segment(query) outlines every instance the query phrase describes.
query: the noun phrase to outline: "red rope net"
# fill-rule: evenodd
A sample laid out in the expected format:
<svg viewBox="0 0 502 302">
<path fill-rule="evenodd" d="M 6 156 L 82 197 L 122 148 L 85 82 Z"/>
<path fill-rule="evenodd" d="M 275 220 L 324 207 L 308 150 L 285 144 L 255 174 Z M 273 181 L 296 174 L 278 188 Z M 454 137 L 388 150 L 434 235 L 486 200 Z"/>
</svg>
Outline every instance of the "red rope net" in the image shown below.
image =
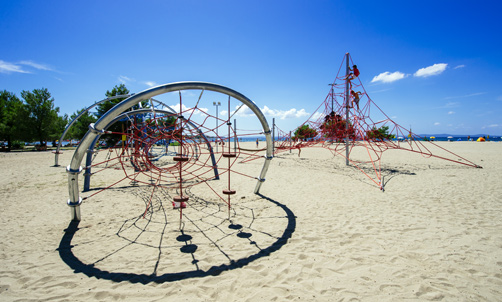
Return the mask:
<svg viewBox="0 0 502 302">
<path fill-rule="evenodd" d="M 238 134 L 230 120 L 230 106 L 232 100 L 228 96 L 228 110 L 224 119 L 208 114 L 208 109 L 201 106 L 201 96 L 192 107 L 184 107 L 184 97 L 179 92 L 179 108 L 185 109 L 173 114 L 159 113 L 153 108 L 151 113 L 132 114 L 117 124 L 122 124 L 122 131 L 109 131 L 103 139 L 115 142 L 113 147 L 99 150 L 94 156 L 92 165 L 86 168 L 88 174 L 92 172 L 93 178 L 98 174 L 107 174 L 106 179 L 107 183 L 92 191 L 84 200 L 91 198 L 104 191 L 127 183 L 143 187 L 151 187 L 150 201 L 146 205 L 143 217 L 152 211 L 152 201 L 160 191 L 165 196 L 168 190 L 173 207 L 180 210 L 180 222 L 183 215 L 183 209 L 193 201 L 186 192 L 195 186 L 202 185 L 213 194 L 215 200 L 225 204 L 230 218 L 232 198 L 236 193 L 231 181 L 235 176 L 253 180 L 257 178 L 238 169 L 235 163 L 263 159 L 263 150 L 247 150 L 240 146 L 243 137 L 260 135 L 264 132 L 249 131 Z M 114 173 L 110 170 L 118 171 L 123 173 Z"/>
<path fill-rule="evenodd" d="M 369 96 L 358 77 L 342 74 L 342 67 L 347 64 L 346 60 L 349 59 L 352 67 L 353 63 L 350 56 L 344 56 L 335 80 L 331 85 L 330 91 L 323 102 L 304 124 L 298 127 L 294 133 L 286 133 L 277 128 L 278 136 L 275 146 L 276 153 L 292 149 L 300 149 L 306 147 L 320 147 L 328 149 L 335 155 L 341 156 L 362 172 L 378 186 L 383 189 L 381 169 L 381 158 L 384 151 L 391 149 L 404 150 L 420 154 L 425 157 L 433 157 L 472 167 L 480 167 L 472 162 L 432 142 L 427 141 L 422 137 L 399 125 L 383 112 Z M 367 160 L 354 159 L 351 155 L 356 148 L 366 148 Z M 374 174 L 370 175 L 361 166 L 368 163 L 372 168 Z M 432 153 L 432 147 L 436 150 L 440 150 L 439 154 Z"/>
</svg>

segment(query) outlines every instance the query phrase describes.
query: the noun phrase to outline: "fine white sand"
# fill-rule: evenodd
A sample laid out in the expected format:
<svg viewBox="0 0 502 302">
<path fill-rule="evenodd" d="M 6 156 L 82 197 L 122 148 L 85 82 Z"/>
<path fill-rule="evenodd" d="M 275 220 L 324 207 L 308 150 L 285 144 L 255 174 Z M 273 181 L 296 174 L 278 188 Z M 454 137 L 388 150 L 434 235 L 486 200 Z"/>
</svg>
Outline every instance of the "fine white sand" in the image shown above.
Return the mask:
<svg viewBox="0 0 502 302">
<path fill-rule="evenodd" d="M 231 222 L 225 204 L 217 199 L 206 184 L 195 186 L 187 192 L 191 198 L 184 214 L 181 233 L 179 212 L 171 207 L 172 192 L 166 189 L 152 193 L 152 186 L 133 186 L 125 182 L 85 200 L 81 206 L 82 222 L 70 225 L 70 210 L 66 203 L 68 196 L 68 177 L 65 170 L 74 152 L 66 150 L 60 157 L 61 167 L 54 167 L 54 155 L 50 152 L 22 152 L 0 153 L 0 233 L 0 301 L 342 301 L 500 301 L 502 296 L 502 172 L 501 143 L 444 142 L 438 144 L 482 166 L 477 169 L 404 151 L 392 150 L 384 152 L 381 163 L 385 186 L 384 193 L 359 170 L 345 165 L 345 160 L 321 148 L 304 148 L 299 158 L 297 150 L 281 153 L 273 159 L 260 195 L 252 194 L 257 180 L 244 176 L 232 175 L 232 188 L 238 192 L 232 197 Z M 108 170 L 92 178 L 93 190 L 81 194 L 88 197 L 123 172 L 119 170 Z M 243 164 L 236 164 L 235 170 L 257 177 L 264 161 L 260 159 Z M 219 182 L 214 181 L 210 184 L 219 191 L 227 179 L 225 174 Z M 150 207 L 143 219 L 146 205 Z"/>
</svg>

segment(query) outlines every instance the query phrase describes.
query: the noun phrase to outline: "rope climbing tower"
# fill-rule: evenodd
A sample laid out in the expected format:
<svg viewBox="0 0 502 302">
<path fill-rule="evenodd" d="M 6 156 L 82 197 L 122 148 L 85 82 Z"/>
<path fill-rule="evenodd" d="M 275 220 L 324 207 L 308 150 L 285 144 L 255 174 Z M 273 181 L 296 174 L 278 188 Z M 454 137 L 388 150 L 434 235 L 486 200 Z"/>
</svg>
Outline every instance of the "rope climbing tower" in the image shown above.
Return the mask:
<svg viewBox="0 0 502 302">
<path fill-rule="evenodd" d="M 344 157 L 347 165 L 353 166 L 366 175 L 375 185 L 384 191 L 384 185 L 381 170 L 381 158 L 384 151 L 392 149 L 397 149 L 419 154 L 428 158 L 437 158 L 472 167 L 482 168 L 476 164 L 432 142 L 426 140 L 422 137 L 399 125 L 380 109 L 367 93 L 359 77 L 359 71 L 348 52 L 341 62 L 334 82 L 330 84 L 330 89 L 326 98 L 307 120 L 290 135 L 278 129 L 280 138 L 275 148 L 276 153 L 294 149 L 299 149 L 307 147 L 321 147 L 329 150 L 336 156 Z M 363 148 L 367 158 L 352 157 L 353 150 Z M 367 172 L 367 166 L 371 167 L 373 174 Z M 408 139 L 397 139 L 400 137 Z"/>
</svg>

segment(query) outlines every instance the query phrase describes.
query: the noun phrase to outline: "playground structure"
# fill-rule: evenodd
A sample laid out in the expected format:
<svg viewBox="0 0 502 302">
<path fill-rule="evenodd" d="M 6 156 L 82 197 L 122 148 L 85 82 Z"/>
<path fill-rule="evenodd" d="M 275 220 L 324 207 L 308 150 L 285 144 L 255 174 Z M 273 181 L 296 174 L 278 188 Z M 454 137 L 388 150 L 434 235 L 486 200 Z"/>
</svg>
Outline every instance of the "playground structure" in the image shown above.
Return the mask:
<svg viewBox="0 0 502 302">
<path fill-rule="evenodd" d="M 360 170 L 383 191 L 384 185 L 380 162 L 383 152 L 390 149 L 399 149 L 475 167 L 480 167 L 430 142 L 422 142 L 420 137 L 398 125 L 385 115 L 368 96 L 358 78 L 348 79 L 350 55 L 346 54 L 346 75 L 340 75 L 343 63 L 326 99 L 305 123 L 293 134 L 283 132 L 275 126 L 275 119 L 271 130 L 259 107 L 242 94 L 221 85 L 199 82 L 185 82 L 166 84 L 131 95 L 111 109 L 92 125 L 78 146 L 67 169 L 70 207 L 72 220 L 58 249 L 63 260 L 73 269 L 90 277 L 137 282 L 163 282 L 198 277 L 212 276 L 222 271 L 241 267 L 278 249 L 285 244 L 295 229 L 295 214 L 284 205 L 261 195 L 255 198 L 239 199 L 236 177 L 257 181 L 254 193 L 259 193 L 273 155 L 281 152 L 308 147 L 320 147 L 346 159 L 346 163 Z M 120 229 L 110 228 L 111 233 L 98 233 L 108 244 L 108 240 L 124 240 L 120 248 L 109 251 L 98 250 L 88 263 L 77 256 L 80 249 L 93 249 L 103 241 L 88 240 L 84 235 L 80 242 L 72 243 L 74 234 L 85 232 L 86 226 L 79 231 L 78 223 L 81 219 L 80 207 L 83 202 L 96 209 L 91 215 L 103 215 L 111 226 L 120 225 Z M 146 255 L 158 255 L 151 274 L 123 273 L 124 267 L 114 268 L 117 259 L 131 256 L 127 263 L 145 263 Z M 244 133 L 232 118 L 245 105 L 253 112 L 262 128 Z M 230 263 L 210 266 L 194 256 L 198 246 L 218 250 L 222 260 Z M 166 258 L 176 261 L 186 258 L 176 257 L 179 244 L 181 253 L 191 255 L 187 264 L 191 268 L 162 274 L 161 267 L 170 265 Z M 257 160 L 265 160 L 258 177 L 238 172 L 238 164 Z M 262 149 L 243 148 L 238 144 L 243 137 L 265 135 L 266 147 Z M 207 105 L 221 99 L 229 110 L 221 118 L 208 113 Z M 350 88 L 363 91 L 357 107 L 350 97 Z M 106 210 L 99 214 L 100 202 L 109 202 L 106 207 L 122 217 L 115 219 Z M 139 200 L 145 202 L 145 211 L 138 216 L 137 208 L 130 205 Z M 179 232 L 169 232 L 171 222 L 176 222 L 179 211 Z M 368 159 L 357 158 L 355 149 L 364 149 Z M 234 235 L 243 239 L 243 244 L 237 248 L 231 239 Z M 428 144 L 443 151 L 442 155 L 433 154 Z M 65 130 L 59 141 L 61 144 L 69 127 L 75 123 L 77 117 Z M 78 181 L 80 173 L 84 176 L 83 190 Z M 100 145 L 105 139 L 111 142 L 106 149 Z M 149 102 L 149 108 L 137 108 L 143 102 Z M 167 97 L 168 101 L 154 100 L 156 96 Z M 127 214 L 121 213 L 121 207 L 132 209 Z M 197 232 L 197 241 L 193 241 L 190 232 Z M 173 207 L 175 211 L 166 211 L 165 203 Z M 57 167 L 60 144 L 56 153 L 55 163 Z M 370 176 L 368 166 L 373 169 L 375 176 Z M 186 207 L 192 212 L 183 214 Z M 207 257 L 213 265 L 214 257 Z M 232 244 L 221 244 L 228 239 Z M 236 110 L 230 111 L 237 102 Z M 105 229 L 99 224 L 95 228 Z M 228 227 L 221 227 L 228 221 Z"/>
<path fill-rule="evenodd" d="M 96 123 L 89 125 L 89 130 L 79 144 L 67 169 L 68 175 L 69 199 L 72 220 L 81 221 L 80 206 L 82 201 L 126 181 L 133 185 L 150 186 L 152 199 L 156 190 L 171 189 L 177 191 L 172 201 L 173 207 L 180 210 L 180 228 L 184 208 L 190 202 L 185 190 L 199 184 L 206 184 L 217 197 L 227 205 L 230 219 L 231 198 L 236 192 L 231 186 L 232 167 L 241 156 L 248 160 L 265 159 L 259 176 L 239 175 L 258 180 L 254 192 L 258 194 L 267 172 L 270 161 L 273 157 L 271 133 L 267 121 L 256 104 L 242 94 L 229 88 L 216 84 L 200 82 L 180 82 L 158 86 L 128 97 L 108 111 Z M 240 136 L 232 125 L 231 118 L 244 105 L 248 107 L 258 119 L 263 130 L 254 135 L 265 135 L 266 141 L 265 155 L 259 155 L 256 150 L 248 152 L 241 150 L 238 146 Z M 84 191 L 90 190 L 90 176 L 111 169 L 124 171 L 120 179 L 97 189 L 85 198 L 80 197 L 79 174 L 85 171 Z M 222 98 L 228 99 L 227 118 L 218 118 L 207 113 L 208 98 Z M 96 146 L 100 138 L 106 135 L 120 142 L 107 149 L 98 152 L 108 152 L 105 158 L 95 162 Z M 154 108 L 153 97 L 162 95 L 177 101 L 179 110 Z M 212 180 L 219 179 L 223 174 L 226 179 L 226 187 L 220 191 L 213 189 Z M 129 109 L 143 101 L 150 101 L 151 108 Z M 120 131 L 111 131 L 109 127 L 120 122 L 126 126 Z M 241 104 L 235 111 L 231 112 L 231 101 Z M 197 98 L 188 97 L 195 91 L 200 91 Z M 145 215 L 150 211 L 151 200 L 146 206 Z M 80 166 L 84 156 L 87 156 L 85 167 Z M 188 108 L 187 99 L 194 99 Z M 211 147 L 212 142 L 217 148 Z"/>
<path fill-rule="evenodd" d="M 151 201 L 156 190 L 170 189 L 175 191 L 172 197 L 173 207 L 180 210 L 180 229 L 184 208 L 190 205 L 186 190 L 198 184 L 206 184 L 219 200 L 227 205 L 230 220 L 231 198 L 237 193 L 232 187 L 232 174 L 257 179 L 254 193 L 259 193 L 273 155 L 284 151 L 309 147 L 321 147 L 346 159 L 346 165 L 351 165 L 363 173 L 384 192 L 381 160 L 383 152 L 390 149 L 397 149 L 416 153 L 428 158 L 436 158 L 472 167 L 482 168 L 470 161 L 420 137 L 391 120 L 369 97 L 357 75 L 351 73 L 351 58 L 347 52 L 342 61 L 335 80 L 325 100 L 309 118 L 293 133 L 285 133 L 274 125 L 271 131 L 265 118 L 258 106 L 242 94 L 224 86 L 201 82 L 181 82 L 162 85 L 131 95 L 104 114 L 97 122 L 89 126 L 89 130 L 75 151 L 71 163 L 67 168 L 68 175 L 69 199 L 72 220 L 81 221 L 80 206 L 82 201 L 127 180 L 133 185 L 148 186 L 152 188 L 150 202 L 146 204 L 145 215 L 150 211 Z M 79 174 L 85 171 L 83 192 L 90 191 L 90 177 L 107 169 L 123 170 L 122 179 L 102 187 L 82 199 L 78 182 Z M 259 120 L 263 131 L 243 134 L 236 132 L 236 121 L 232 124 L 232 118 L 243 106 L 247 106 Z M 264 163 L 259 176 L 255 177 L 235 172 L 234 163 L 256 160 L 265 157 Z M 228 98 L 226 118 L 210 115 L 206 107 L 209 98 L 215 99 L 213 93 Z M 267 146 L 263 149 L 247 149 L 239 147 L 239 139 L 246 135 L 265 135 Z M 120 145 L 111 146 L 105 158 L 96 159 L 96 146 L 103 135 L 119 137 Z M 177 111 L 152 97 L 168 95 L 177 102 Z M 185 106 L 188 96 L 182 93 L 200 91 L 189 106 Z M 212 180 L 217 180 L 225 176 L 225 187 L 216 189 Z M 355 148 L 363 148 L 367 157 L 353 156 Z M 150 102 L 150 108 L 129 109 L 145 101 Z M 125 125 L 120 131 L 107 129 L 120 121 Z M 231 111 L 231 100 L 240 102 L 236 110 Z M 73 120 L 60 138 L 61 143 L 67 130 L 74 124 Z M 86 155 L 85 168 L 80 165 Z M 56 152 L 56 165 L 60 146 Z"/>
<path fill-rule="evenodd" d="M 346 159 L 346 165 L 352 165 L 363 173 L 377 186 L 383 191 L 384 187 L 381 162 L 383 152 L 390 149 L 397 149 L 416 153 L 428 158 L 437 158 L 472 167 L 482 168 L 474 163 L 430 141 L 397 124 L 383 112 L 369 96 L 358 77 L 352 74 L 350 66 L 354 65 L 349 53 L 346 53 L 338 70 L 337 75 L 325 100 L 309 118 L 306 122 L 296 129 L 295 134 L 283 132 L 277 127 L 278 139 L 274 139 L 274 149 L 276 154 L 284 151 L 309 147 L 320 147 L 328 149 L 334 156 L 338 155 Z M 367 157 L 365 159 L 352 156 L 354 148 L 365 148 Z M 273 129 L 277 128 L 274 123 Z"/>
</svg>

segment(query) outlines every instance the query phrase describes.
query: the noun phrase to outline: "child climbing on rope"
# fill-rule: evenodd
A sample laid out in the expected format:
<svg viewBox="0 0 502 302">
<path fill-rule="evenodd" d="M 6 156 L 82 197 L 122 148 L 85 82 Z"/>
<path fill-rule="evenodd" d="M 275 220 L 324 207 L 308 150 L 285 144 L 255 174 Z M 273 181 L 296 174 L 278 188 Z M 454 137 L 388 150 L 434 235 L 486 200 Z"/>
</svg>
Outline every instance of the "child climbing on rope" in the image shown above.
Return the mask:
<svg viewBox="0 0 502 302">
<path fill-rule="evenodd" d="M 360 99 L 359 95 L 362 95 L 362 93 L 358 91 L 359 92 L 354 92 L 354 90 L 351 90 L 352 101 L 351 104 L 350 108 L 353 108 L 355 103 L 357 107 L 357 110 L 359 110 L 359 103 Z"/>
<path fill-rule="evenodd" d="M 348 67 L 350 68 L 349 69 L 350 73 L 348 75 L 346 79 L 348 80 L 352 80 L 357 78 L 358 77 L 360 73 L 357 67 L 357 65 L 353 65 L 353 68 Z"/>
</svg>

